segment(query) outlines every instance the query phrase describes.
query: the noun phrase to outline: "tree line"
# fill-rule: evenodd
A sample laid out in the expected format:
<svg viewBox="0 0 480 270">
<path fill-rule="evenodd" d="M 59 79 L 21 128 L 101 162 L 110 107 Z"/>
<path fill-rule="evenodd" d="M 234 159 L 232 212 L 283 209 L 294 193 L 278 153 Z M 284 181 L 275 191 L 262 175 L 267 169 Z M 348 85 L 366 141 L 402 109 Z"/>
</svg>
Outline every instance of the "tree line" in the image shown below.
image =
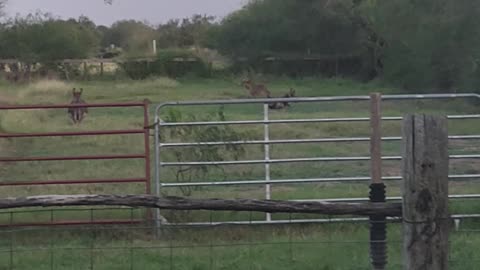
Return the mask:
<svg viewBox="0 0 480 270">
<path fill-rule="evenodd" d="M 217 51 L 234 62 L 243 58 L 244 68 L 262 69 L 277 73 L 293 74 L 287 68 L 303 71 L 310 68 L 321 75 L 330 67 L 336 69 L 335 75 L 351 76 L 363 80 L 382 79 L 406 89 L 447 91 L 473 89 L 480 85 L 479 61 L 480 57 L 480 2 L 473 0 L 391 0 L 387 1 L 367 0 L 252 0 L 241 9 L 233 12 L 221 20 L 205 15 L 194 15 L 188 18 L 172 20 L 162 24 L 155 25 L 133 20 L 119 21 L 108 27 L 97 25 L 87 17 L 64 20 L 45 14 L 38 14 L 8 19 L 0 27 L 0 57 L 40 62 L 70 58 L 133 56 L 152 56 L 152 40 L 157 40 L 157 50 L 176 49 L 190 50 L 204 48 Z M 265 57 L 276 57 L 283 60 L 273 64 L 264 62 Z M 263 65 L 270 65 L 268 69 Z"/>
</svg>

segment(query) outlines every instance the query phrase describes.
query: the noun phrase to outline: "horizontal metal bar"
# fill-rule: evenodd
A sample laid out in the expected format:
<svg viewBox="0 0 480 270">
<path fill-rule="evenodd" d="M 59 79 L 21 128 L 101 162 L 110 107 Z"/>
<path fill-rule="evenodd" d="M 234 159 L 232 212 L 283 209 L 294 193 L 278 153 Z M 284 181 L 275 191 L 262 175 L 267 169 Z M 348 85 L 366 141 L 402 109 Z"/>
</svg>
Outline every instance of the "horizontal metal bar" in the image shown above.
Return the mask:
<svg viewBox="0 0 480 270">
<path fill-rule="evenodd" d="M 347 137 L 343 138 L 330 138 L 308 139 L 294 139 L 272 140 L 267 141 L 263 140 L 248 140 L 236 141 L 214 142 L 199 142 L 177 143 L 163 143 L 159 144 L 159 147 L 180 147 L 203 146 L 211 146 L 234 145 L 250 145 L 273 144 L 287 144 L 310 143 L 327 143 L 350 142 L 369 142 L 371 138 L 365 137 Z M 449 136 L 449 139 L 454 140 L 469 140 L 480 139 L 480 135 L 455 135 L 453 136 Z M 383 137 L 381 141 L 400 141 L 403 137 Z"/>
<path fill-rule="evenodd" d="M 366 161 L 370 160 L 370 157 L 323 157 L 319 158 L 302 158 L 282 159 L 260 160 L 252 160 L 230 161 L 222 161 L 200 162 L 161 162 L 160 165 L 165 167 L 170 166 L 199 166 L 210 165 L 214 166 L 221 165 L 235 165 L 258 164 L 272 164 L 285 163 L 308 162 L 322 162 L 345 161 Z M 402 157 L 384 157 L 383 160 L 400 160 Z"/>
<path fill-rule="evenodd" d="M 449 158 L 452 159 L 478 159 L 480 158 L 480 154 L 473 154 L 471 155 L 450 155 Z"/>
<path fill-rule="evenodd" d="M 266 160 L 251 160 L 229 161 L 220 161 L 198 162 L 162 162 L 158 165 L 165 167 L 172 166 L 208 166 L 231 165 L 261 164 L 274 164 L 287 163 L 310 162 L 335 162 L 358 161 L 369 161 L 371 157 L 365 156 L 359 157 L 329 157 L 307 158 L 276 159 Z M 451 155 L 450 159 L 480 159 L 480 154 L 478 155 Z M 381 160 L 390 161 L 397 161 L 403 158 L 400 156 L 384 156 Z"/>
<path fill-rule="evenodd" d="M 177 183 L 161 183 L 161 187 L 187 187 L 210 186 L 220 186 L 243 185 L 252 185 L 275 184 L 283 184 L 306 183 L 314 183 L 349 182 L 358 182 L 369 181 L 372 179 L 369 177 L 334 177 L 330 178 L 321 178 L 299 179 L 280 179 L 267 181 L 263 180 L 241 180 L 235 181 L 199 182 Z M 449 178 L 450 180 L 473 179 L 480 179 L 480 174 L 468 174 L 466 175 L 450 175 Z M 402 176 L 390 176 L 388 177 L 382 177 L 382 180 L 387 181 L 397 181 L 402 180 Z"/>
<path fill-rule="evenodd" d="M 321 123 L 344 122 L 365 122 L 369 121 L 369 118 L 319 118 L 317 119 L 294 119 L 272 120 L 254 120 L 232 121 L 210 121 L 188 122 L 177 122 L 173 123 L 163 122 L 158 124 L 163 127 L 188 126 L 195 126 L 218 125 L 241 125 L 264 124 L 268 124 L 305 123 Z M 382 120 L 388 120 L 387 118 Z M 397 120 L 396 118 L 391 120 Z"/>
<path fill-rule="evenodd" d="M 332 198 L 330 199 L 320 199 L 298 200 L 292 200 L 290 201 L 299 202 L 365 202 L 371 200 L 368 198 Z M 449 199 L 455 200 L 462 199 L 478 199 L 480 198 L 480 194 L 460 194 L 456 195 L 449 195 Z M 395 197 L 387 197 L 386 200 L 389 201 L 398 201 L 402 200 L 402 197 L 397 196 Z"/>
<path fill-rule="evenodd" d="M 157 105 L 155 112 L 157 116 L 159 111 L 162 107 L 170 106 L 203 105 L 223 105 L 246 104 L 262 104 L 276 102 L 289 102 L 293 103 L 310 102 L 321 102 L 344 101 L 366 101 L 370 100 L 370 96 L 334 96 L 330 97 L 318 97 L 296 98 L 271 98 L 251 99 L 217 100 L 195 101 L 188 101 L 168 102 Z M 436 94 L 414 95 L 383 95 L 381 100 L 406 100 L 410 99 L 414 100 L 417 99 L 439 99 L 462 98 L 480 98 L 480 94 L 468 93 L 462 94 Z"/>
<path fill-rule="evenodd" d="M 178 223 L 174 223 L 162 224 L 162 226 L 173 227 L 181 227 L 185 226 L 192 227 L 199 227 L 220 226 L 243 225 L 275 225 L 298 224 L 302 224 L 327 223 L 358 222 L 369 222 L 369 218 L 331 218 L 329 219 L 301 219 L 279 220 L 269 220 L 271 221 L 263 220 L 239 221 L 210 222 L 198 222 Z M 400 218 L 393 219 L 388 217 L 387 220 L 399 220 Z"/>
<path fill-rule="evenodd" d="M 448 137 L 451 140 L 475 140 L 480 139 L 480 135 L 453 135 Z"/>
<path fill-rule="evenodd" d="M 158 146 L 163 147 L 172 147 L 195 146 L 207 146 L 230 145 L 245 145 L 268 144 L 284 144 L 307 143 L 321 143 L 352 142 L 365 142 L 370 141 L 370 138 L 364 137 L 353 137 L 351 138 L 331 138 L 309 139 L 295 139 L 273 140 L 266 141 L 264 140 L 250 140 L 236 141 L 214 142 L 204 142 L 182 143 L 162 143 Z M 401 140 L 401 137 L 384 137 L 383 140 L 386 141 L 394 141 Z"/>
<path fill-rule="evenodd" d="M 145 154 L 130 154 L 128 155 L 102 155 L 80 156 L 67 156 L 59 157 L 61 156 L 53 157 L 10 157 L 6 158 L 4 157 L 0 157 L 0 162 L 21 162 L 44 161 L 64 161 L 87 160 L 107 160 L 130 159 L 144 159 L 146 158 Z"/>
<path fill-rule="evenodd" d="M 150 181 L 145 178 L 127 178 L 125 179 L 94 179 L 72 180 L 64 180 L 42 181 L 4 181 L 0 182 L 0 186 L 29 186 L 52 185 L 68 185 L 89 184 L 105 184 L 109 183 L 112 184 L 119 183 L 117 184 L 124 183 L 137 183 Z"/>
<path fill-rule="evenodd" d="M 480 118 L 480 114 L 475 114 L 471 115 L 450 115 L 446 117 L 451 120 L 466 119 L 476 119 Z"/>
<path fill-rule="evenodd" d="M 36 222 L 28 223 L 16 223 L 0 224 L 0 228 L 11 227 L 35 227 L 58 226 L 64 226 L 87 225 L 130 225 L 139 224 L 144 222 L 144 220 L 136 219 L 120 220 L 122 219 L 113 219 L 111 220 L 96 220 L 92 221 L 88 220 L 84 221 L 82 220 L 72 221 L 74 220 L 66 221 L 62 221 L 42 222 L 34 223 Z"/>
<path fill-rule="evenodd" d="M 135 130 L 116 130 L 94 131 L 72 132 L 59 132 L 37 133 L 13 133 L 9 134 L 5 133 L 0 133 L 0 138 L 20 138 L 43 137 L 61 137 L 82 136 L 86 136 L 109 135 L 114 135 L 137 134 L 144 134 L 145 130 L 141 129 Z"/>
<path fill-rule="evenodd" d="M 70 104 L 48 105 L 38 105 L 40 104 L 34 105 L 4 105 L 0 106 L 0 110 L 22 110 L 45 109 L 54 109 L 77 108 L 109 108 L 116 107 L 120 108 L 125 107 L 141 107 L 145 106 L 145 103 L 135 102 L 130 103 L 101 103 L 93 104 L 89 103 L 85 104 Z"/>
<path fill-rule="evenodd" d="M 264 181 L 266 180 L 250 180 L 230 181 L 208 182 L 200 182 L 178 183 L 161 183 L 162 187 L 178 187 L 201 186 L 218 186 L 241 185 L 246 185 L 269 184 L 282 184 L 305 183 L 309 183 L 342 182 L 354 182 L 369 181 L 372 179 L 369 177 L 336 177 L 334 178 L 322 178 L 300 179 L 287 179 Z M 383 177 L 382 179 L 386 181 L 393 180 L 401 180 L 403 177 L 398 177 Z"/>
<path fill-rule="evenodd" d="M 366 122 L 370 121 L 370 117 L 352 117 L 350 118 L 331 118 L 297 119 L 268 120 L 250 120 L 228 121 L 209 121 L 187 122 L 175 122 L 171 123 L 165 122 L 159 122 L 158 125 L 162 127 L 194 126 L 224 125 L 242 125 L 265 124 L 283 124 L 314 123 L 328 123 L 351 122 Z M 465 119 L 476 119 L 480 118 L 480 115 L 455 115 L 447 116 L 447 118 L 452 120 Z M 382 117 L 382 121 L 399 121 L 403 119 L 403 117 Z"/>
<path fill-rule="evenodd" d="M 476 98 L 480 99 L 480 94 L 472 93 L 460 93 L 458 94 L 412 94 L 390 95 L 386 95 L 382 96 L 383 101 L 384 100 L 400 100 L 419 99 L 442 99 L 463 98 Z"/>
<path fill-rule="evenodd" d="M 191 227 L 200 226 L 217 226 L 240 225 L 278 225 L 295 224 L 334 223 L 344 223 L 348 222 L 352 223 L 359 222 L 370 222 L 370 218 L 358 217 L 352 218 L 334 218 L 312 219 L 300 219 L 278 220 L 273 220 L 269 221 L 263 220 L 241 221 L 210 222 L 198 222 L 180 223 L 176 223 L 162 224 L 162 226 L 169 226 L 173 227 L 180 226 L 193 226 Z M 451 219 L 463 219 L 480 218 L 480 215 L 476 214 L 458 214 L 456 215 L 451 215 Z M 402 221 L 402 218 L 398 217 L 386 217 L 387 221 L 394 222 L 398 222 Z"/>
<path fill-rule="evenodd" d="M 450 180 L 467 179 L 475 179 L 479 178 L 480 180 L 480 174 L 465 174 L 463 175 L 450 175 L 449 178 Z"/>
</svg>

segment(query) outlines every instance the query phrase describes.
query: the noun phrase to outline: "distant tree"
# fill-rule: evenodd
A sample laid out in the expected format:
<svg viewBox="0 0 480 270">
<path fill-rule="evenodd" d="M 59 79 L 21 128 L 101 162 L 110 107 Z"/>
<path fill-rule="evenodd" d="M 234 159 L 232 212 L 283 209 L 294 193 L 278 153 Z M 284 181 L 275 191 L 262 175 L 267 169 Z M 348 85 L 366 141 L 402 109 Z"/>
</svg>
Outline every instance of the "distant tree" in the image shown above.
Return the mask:
<svg viewBox="0 0 480 270">
<path fill-rule="evenodd" d="M 4 12 L 6 5 L 8 1 L 9 0 L 0 0 L 0 17 L 1 19 L 4 15 L 5 17 L 5 12 Z"/>
<path fill-rule="evenodd" d="M 433 89 L 448 91 L 456 89 L 469 89 L 480 86 L 480 71 L 478 67 L 480 63 L 480 14 L 480 2 L 476 0 L 435 0 L 413 1 L 390 0 L 388 1 L 367 1 L 363 4 L 369 4 L 365 17 L 370 19 L 372 25 L 377 33 L 385 39 L 386 45 L 383 52 L 384 62 L 384 75 L 387 80 L 409 89 L 417 91 Z"/>
<path fill-rule="evenodd" d="M 92 29 L 90 24 L 85 25 L 86 20 L 59 20 L 54 18 L 47 14 L 36 14 L 25 17 L 18 17 L 9 21 L 5 26 L 1 34 L 0 45 L 0 53 L 3 57 L 10 58 L 14 58 L 28 62 L 45 62 L 71 58 L 84 58 L 92 56 L 98 50 L 99 40 L 98 34 Z"/>
<path fill-rule="evenodd" d="M 351 0 L 328 1 L 324 0 L 305 0 L 301 1 L 283 0 L 258 0 L 249 2 L 244 8 L 232 13 L 223 20 L 220 25 L 214 28 L 211 35 L 216 47 L 228 55 L 244 56 L 267 53 L 314 53 L 328 55 L 349 54 L 361 49 L 360 38 L 363 34 L 362 28 L 352 21 L 344 6 L 353 4 Z"/>
<path fill-rule="evenodd" d="M 196 14 L 191 17 L 180 20 L 177 19 L 171 20 L 164 24 L 160 24 L 157 28 L 157 35 L 158 33 L 157 43 L 160 48 L 185 47 L 199 47 L 205 43 L 208 30 L 213 26 L 214 17 L 204 15 Z"/>
<path fill-rule="evenodd" d="M 143 55 L 147 54 L 151 52 L 152 40 L 156 39 L 156 34 L 154 29 L 150 26 L 145 23 L 137 21 L 131 20 L 125 20 L 114 23 L 109 29 L 104 29 L 105 31 L 103 36 L 102 45 L 107 46 L 113 44 L 124 49 L 128 53 L 132 55 Z"/>
</svg>

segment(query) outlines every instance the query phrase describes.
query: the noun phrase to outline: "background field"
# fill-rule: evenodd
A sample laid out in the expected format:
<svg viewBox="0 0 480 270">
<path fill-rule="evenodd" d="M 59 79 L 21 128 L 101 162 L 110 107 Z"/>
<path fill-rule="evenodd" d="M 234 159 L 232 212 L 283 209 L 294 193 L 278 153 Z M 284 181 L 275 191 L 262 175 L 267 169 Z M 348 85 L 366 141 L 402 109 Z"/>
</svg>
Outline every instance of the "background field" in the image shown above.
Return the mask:
<svg viewBox="0 0 480 270">
<path fill-rule="evenodd" d="M 96 269 L 157 269 L 160 265 L 168 269 L 368 269 L 368 224 L 275 226 L 261 227 L 181 228 L 165 229 L 160 240 L 154 241 L 147 223 L 145 227 L 87 228 L 83 231 L 66 228 L 31 229 L 1 232 L 9 236 L 1 239 L 0 269 L 29 269 L 34 265 L 39 269 L 88 269 L 93 263 Z M 84 100 L 91 103 L 141 101 L 148 98 L 154 105 L 165 101 L 245 98 L 247 94 L 240 85 L 240 78 L 222 79 L 187 79 L 177 80 L 157 78 L 141 81 L 86 81 L 75 83 L 43 81 L 27 85 L 0 84 L 0 104 L 69 103 L 71 87 L 84 87 Z M 136 128 L 143 128 L 142 111 L 137 109 L 92 109 L 82 125 L 75 127 L 70 124 L 64 110 L 17 112 L 0 112 L 0 132 L 34 132 Z M 1 156 L 35 156 L 140 153 L 143 148 L 141 135 L 81 138 L 0 139 Z M 0 172 L 2 180 L 9 181 L 128 177 L 143 176 L 144 163 L 139 161 L 71 161 L 67 162 L 32 162 L 1 165 Z M 293 86 L 299 96 L 364 95 L 375 90 L 386 94 L 399 92 L 395 89 L 374 82 L 363 84 L 343 79 L 310 78 L 298 80 L 269 77 L 262 79 L 268 84 L 275 96 L 280 96 Z M 368 123 L 323 123 L 319 124 L 280 124 L 271 126 L 271 139 L 347 137 L 364 137 L 369 135 Z M 368 162 L 273 164 L 271 165 L 272 179 L 354 176 L 368 176 Z M 273 185 L 273 199 L 315 199 L 368 197 L 368 183 Z M 136 218 L 144 216 L 143 210 L 120 210 L 79 208 L 78 211 L 53 211 L 0 214 L 0 220 L 6 223 L 75 219 Z M 368 102 L 342 102 L 341 103 L 297 104 L 286 110 L 271 112 L 271 119 L 368 116 Z M 271 158 L 323 157 L 338 156 L 368 156 L 368 143 L 338 143 L 271 146 Z M 0 188 L 0 196 L 19 196 L 37 194 L 128 194 L 145 192 L 143 186 L 138 184 L 96 185 Z M 466 100 L 441 101 L 384 102 L 384 116 L 398 116 L 412 111 L 447 114 L 464 114 L 479 113 L 478 103 Z M 462 224 L 462 231 L 453 235 L 451 252 L 454 269 L 475 269 L 475 259 L 470 248 L 478 246 L 480 239 L 474 232 L 478 225 L 474 220 Z M 264 186 L 238 186 L 232 187 L 198 188 L 190 190 L 164 189 L 162 194 L 210 198 L 264 198 Z M 261 220 L 263 215 L 254 213 L 198 212 L 164 212 L 165 217 L 172 222 L 198 221 L 211 222 L 231 220 Z M 211 168 L 202 180 L 195 178 L 191 181 L 260 180 L 264 176 L 263 166 L 229 166 L 222 169 Z M 247 120 L 262 119 L 262 105 L 225 106 L 224 113 L 227 120 Z M 398 225 L 392 225 L 389 234 L 391 269 L 400 269 L 401 232 Z M 454 120 L 449 123 L 450 135 L 467 135 L 480 134 L 479 120 Z M 460 160 L 451 163 L 451 174 L 480 174 L 480 166 L 476 160 Z M 479 154 L 479 141 L 457 141 L 450 144 L 451 154 Z M 450 183 L 450 194 L 479 194 L 480 186 L 474 181 L 460 181 Z M 178 108 L 186 119 L 192 115 L 200 119 L 218 111 L 220 107 Z M 478 213 L 479 208 L 474 200 L 451 203 L 453 213 Z M 263 126 L 241 126 L 233 129 L 237 132 L 247 132 L 254 139 L 263 140 Z M 263 149 L 259 146 L 247 146 L 241 159 L 263 159 Z M 386 122 L 383 127 L 384 136 L 400 136 L 400 123 Z M 388 142 L 383 145 L 384 155 L 400 155 L 400 142 Z M 399 175 L 399 162 L 384 162 L 384 176 Z M 399 196 L 400 182 L 388 182 L 388 196 Z M 172 182 L 176 181 L 174 168 L 162 170 L 162 176 L 165 181 Z M 316 215 L 273 215 L 276 219 L 310 218 Z M 163 161 L 175 161 L 173 152 L 168 150 L 161 153 Z M 186 141 L 166 136 L 166 141 Z M 168 109 L 162 112 L 162 119 L 170 113 Z M 221 150 L 224 155 L 232 154 Z"/>
</svg>

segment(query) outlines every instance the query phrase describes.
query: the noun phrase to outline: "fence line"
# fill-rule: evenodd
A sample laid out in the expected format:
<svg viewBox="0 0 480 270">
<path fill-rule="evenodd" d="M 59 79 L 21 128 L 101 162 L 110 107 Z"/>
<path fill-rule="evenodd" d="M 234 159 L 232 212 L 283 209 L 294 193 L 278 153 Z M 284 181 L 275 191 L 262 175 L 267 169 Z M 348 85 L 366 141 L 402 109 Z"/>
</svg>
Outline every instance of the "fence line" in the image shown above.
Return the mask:
<svg viewBox="0 0 480 270">
<path fill-rule="evenodd" d="M 253 104 L 264 105 L 273 102 L 306 103 L 322 102 L 365 101 L 371 101 L 371 96 L 334 96 L 332 97 L 281 98 L 221 100 L 168 102 L 157 105 L 155 119 L 155 194 L 160 195 L 161 188 L 215 187 L 228 186 L 289 184 L 307 183 L 360 182 L 372 181 L 370 176 L 349 176 L 294 179 L 258 179 L 215 181 L 199 179 L 192 179 L 188 182 L 180 182 L 166 181 L 162 179 L 162 168 L 184 166 L 212 166 L 255 165 L 314 162 L 367 162 L 371 160 L 371 156 L 362 156 L 340 157 L 336 156 L 328 157 L 286 158 L 277 159 L 269 157 L 268 159 L 236 160 L 224 160 L 212 161 L 200 160 L 181 162 L 167 162 L 162 160 L 160 156 L 164 149 L 180 147 L 200 147 L 238 145 L 263 145 L 284 144 L 362 142 L 371 142 L 371 138 L 365 137 L 294 139 L 259 140 L 212 141 L 198 142 L 164 142 L 159 139 L 160 130 L 179 127 L 238 125 L 262 125 L 307 123 L 370 122 L 370 117 L 317 118 L 307 119 L 273 119 L 265 118 L 265 111 L 263 120 L 219 121 L 177 122 L 161 122 L 160 113 L 165 107 L 189 106 L 231 105 L 246 104 Z M 444 100 L 462 98 L 480 99 L 480 95 L 472 93 L 464 94 L 383 95 L 379 98 L 383 101 L 420 100 Z M 469 180 L 480 179 L 480 174 L 469 173 L 471 174 L 453 174 L 449 176 L 450 180 Z M 480 135 L 468 135 L 459 134 L 449 136 L 449 140 L 480 140 Z M 451 154 L 450 159 L 454 160 L 469 159 L 480 159 L 480 154 Z M 446 117 L 451 120 L 474 119 L 480 119 L 480 114 L 466 114 L 464 115 L 450 115 Z M 396 142 L 403 140 L 402 136 L 394 136 L 390 137 L 381 137 L 382 141 Z M 405 118 L 401 116 L 392 116 L 388 117 L 381 117 L 381 121 L 399 121 Z M 383 156 L 382 161 L 402 161 L 402 156 Z M 397 181 L 403 178 L 396 175 L 381 177 L 386 181 Z M 467 195 L 466 197 L 479 198 L 479 194 Z M 457 198 L 457 194 L 453 198 Z"/>
<path fill-rule="evenodd" d="M 311 213 L 327 215 L 347 215 L 366 216 L 370 218 L 370 251 L 371 263 L 374 270 L 382 270 L 387 268 L 386 248 L 388 243 L 399 243 L 399 240 L 387 241 L 383 234 L 386 230 L 387 216 L 392 217 L 394 221 L 402 220 L 404 251 L 403 265 L 408 269 L 418 270 L 423 269 L 430 270 L 447 269 L 449 258 L 448 254 L 450 222 L 453 217 L 448 214 L 448 158 L 446 118 L 419 115 L 406 118 L 404 122 L 404 155 L 402 159 L 404 164 L 402 174 L 404 179 L 403 198 L 402 203 L 370 202 L 366 203 L 348 203 L 313 201 L 285 201 L 241 199 L 237 200 L 207 199 L 191 199 L 175 197 L 159 197 L 151 195 L 55 195 L 0 199 L 0 209 L 7 209 L 31 207 L 74 206 L 130 206 L 133 220 L 133 207 L 142 207 L 162 209 L 187 210 L 236 211 L 275 213 Z M 270 243 L 254 243 L 250 241 L 243 243 L 223 243 L 215 244 L 210 240 L 208 244 L 199 244 L 192 247 L 209 249 L 210 269 L 215 268 L 212 262 L 214 247 L 268 245 L 285 243 L 291 247 L 296 241 L 290 237 L 288 241 L 282 240 Z M 97 246 L 93 244 L 83 249 L 91 252 L 90 261 L 91 269 L 94 268 L 95 261 L 93 253 L 102 250 L 124 250 L 124 247 L 107 247 Z M 15 264 L 12 255 L 26 250 L 14 249 L 12 237 L 10 249 L 1 249 L 0 253 L 10 254 L 10 269 Z M 134 236 L 129 234 L 131 246 L 126 248 L 130 253 L 130 269 L 133 269 L 134 251 L 143 247 L 134 247 Z M 349 241 L 319 241 L 324 244 L 364 244 L 368 242 L 351 240 Z M 52 244 L 43 250 L 51 253 L 50 266 L 54 268 L 54 253 L 60 251 Z M 170 245 L 161 247 L 172 252 L 173 248 L 191 247 L 190 245 L 174 244 L 170 240 Z M 176 227 L 162 226 L 156 230 L 168 230 Z M 174 262 L 172 254 L 170 256 L 171 267 Z M 210 215 L 210 225 L 215 225 Z M 92 239 L 99 237 L 95 231 Z M 81 249 L 70 248 L 70 252 Z M 310 243 L 307 241 L 299 242 L 301 244 Z M 381 184 L 378 178 L 376 184 Z"/>
<path fill-rule="evenodd" d="M 51 195 L 49 196 L 37 196 L 14 198 L 6 198 L 0 199 L 0 209 L 6 209 L 30 207 L 73 206 L 119 206 L 142 207 L 177 210 L 202 210 L 225 211 L 250 211 L 272 213 L 308 213 L 332 215 L 364 215 L 379 214 L 389 216 L 401 216 L 401 205 L 398 203 L 333 203 L 316 201 L 304 202 L 269 200 L 259 200 L 243 199 L 235 200 L 213 199 L 194 199 L 175 197 L 160 197 L 149 195 Z"/>
</svg>

